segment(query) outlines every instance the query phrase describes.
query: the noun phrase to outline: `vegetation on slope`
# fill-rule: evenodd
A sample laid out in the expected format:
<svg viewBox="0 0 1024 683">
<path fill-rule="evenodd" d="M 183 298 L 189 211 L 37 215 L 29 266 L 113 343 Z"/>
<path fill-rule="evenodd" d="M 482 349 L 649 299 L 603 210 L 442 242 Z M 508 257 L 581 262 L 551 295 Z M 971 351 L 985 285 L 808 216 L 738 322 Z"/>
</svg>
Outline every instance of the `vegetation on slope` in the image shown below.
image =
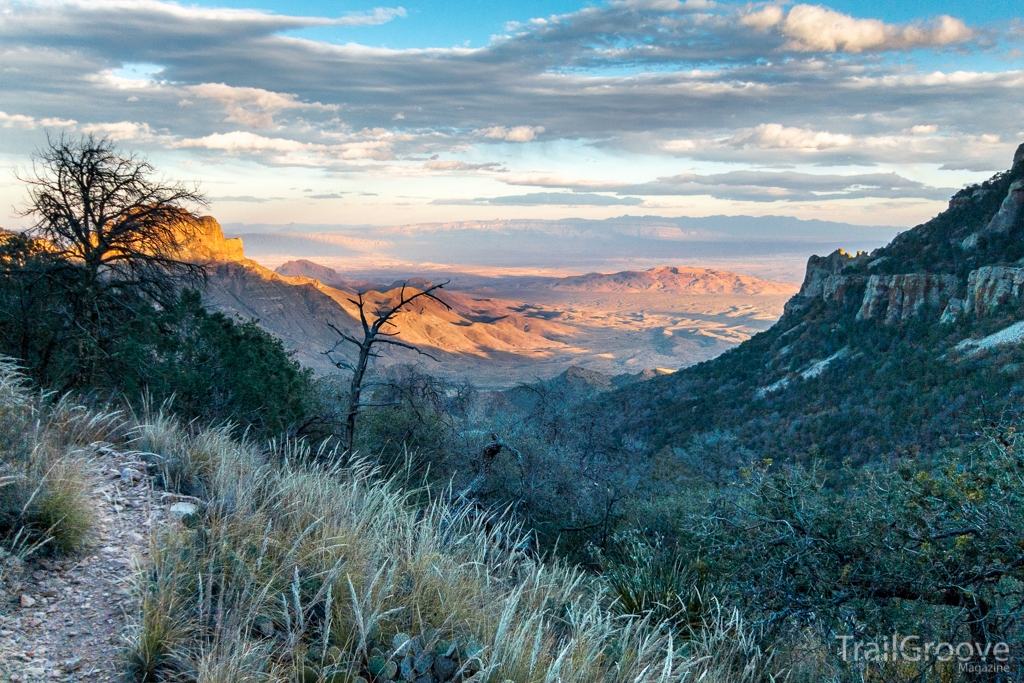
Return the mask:
<svg viewBox="0 0 1024 683">
<path fill-rule="evenodd" d="M 949 209 L 927 223 L 899 235 L 889 246 L 850 261 L 840 274 L 850 278 L 848 296 L 808 298 L 791 307 L 775 326 L 716 358 L 639 386 L 628 386 L 587 407 L 610 422 L 616 439 L 640 442 L 646 454 L 664 457 L 715 431 L 732 433 L 744 448 L 760 456 L 806 463 L 823 457 L 834 468 L 847 459 L 864 463 L 971 440 L 977 434 L 977 420 L 992 422 L 1014 405 L 1024 386 L 1024 350 L 1014 344 L 971 355 L 957 351 L 959 341 L 992 333 L 1024 318 L 1024 302 L 1018 298 L 984 314 L 970 310 L 953 321 L 939 321 L 942 310 L 927 302 L 913 315 L 887 322 L 859 315 L 867 277 L 912 273 L 923 277 L 940 274 L 958 277 L 966 289 L 967 273 L 982 266 L 1012 265 L 1024 255 L 1024 211 L 1001 233 L 986 229 L 1014 184 L 1024 179 L 1024 158 L 1020 155 L 1014 167 L 980 186 L 969 187 L 955 195 Z M 973 246 L 963 246 L 970 236 L 979 237 Z M 807 371 L 830 358 L 821 371 Z"/>
<path fill-rule="evenodd" d="M 67 398 L 56 400 L 51 396 L 37 394 L 9 359 L 0 358 L 0 547 L 0 554 L 20 558 L 36 553 L 70 553 L 82 546 L 92 525 L 92 511 L 86 502 L 87 479 L 83 465 L 92 448 L 104 441 L 117 439 L 123 432 L 120 413 L 92 411 Z M 4 563 L 0 560 L 0 581 L 4 573 Z"/>
<path fill-rule="evenodd" d="M 415 495 L 379 478 L 364 461 L 342 468 L 319 465 L 304 442 L 287 442 L 269 451 L 234 441 L 225 430 L 190 436 L 166 417 L 137 427 L 139 444 L 168 444 L 197 452 L 205 494 L 195 513 L 156 537 L 152 562 L 141 577 L 142 616 L 129 661 L 135 680 L 293 680 L 304 681 L 411 680 L 409 669 L 422 681 L 667 681 L 689 676 L 711 681 L 756 680 L 763 660 L 742 623 L 719 609 L 684 644 L 663 624 L 649 618 L 619 616 L 601 582 L 567 566 L 545 564 L 529 553 L 525 534 L 507 519 L 478 513 L 462 502 L 433 498 L 424 505 L 413 505 Z"/>
<path fill-rule="evenodd" d="M 202 284 L 203 267 L 179 257 L 198 218 L 187 210 L 186 203 L 202 200 L 194 192 L 152 179 L 153 169 L 143 161 L 115 150 L 110 142 L 86 136 L 80 139 L 58 138 L 39 154 L 39 173 L 28 181 L 32 199 L 26 214 L 39 220 L 29 233 L 0 232 L 0 354 L 13 357 L 39 386 L 62 393 L 71 390 L 104 391 L 136 405 L 146 391 L 157 402 L 173 396 L 183 417 L 235 421 L 273 434 L 302 423 L 308 417 L 311 377 L 285 351 L 281 343 L 251 322 L 236 322 L 220 314 L 206 311 L 195 288 Z"/>
</svg>

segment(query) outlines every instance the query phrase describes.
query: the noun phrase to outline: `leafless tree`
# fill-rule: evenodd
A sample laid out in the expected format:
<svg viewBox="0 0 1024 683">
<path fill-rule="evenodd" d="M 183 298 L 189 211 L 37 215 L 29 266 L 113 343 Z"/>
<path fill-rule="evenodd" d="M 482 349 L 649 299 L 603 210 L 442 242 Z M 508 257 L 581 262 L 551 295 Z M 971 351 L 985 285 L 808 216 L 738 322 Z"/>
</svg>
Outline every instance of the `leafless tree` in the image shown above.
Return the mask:
<svg viewBox="0 0 1024 683">
<path fill-rule="evenodd" d="M 351 452 L 353 446 L 356 420 L 360 411 L 368 405 L 361 402 L 361 396 L 370 360 L 380 356 L 375 347 L 380 344 L 405 348 L 436 361 L 439 359 L 413 345 L 396 339 L 398 332 L 393 318 L 419 298 L 431 299 L 451 311 L 451 307 L 434 294 L 451 281 L 447 281 L 407 294 L 406 284 L 401 287 L 397 302 L 389 306 L 380 306 L 372 313 L 373 321 L 368 320 L 364 296 L 361 291 L 355 299 L 348 299 L 357 306 L 362 332 L 362 339 L 346 333 L 333 324 L 327 323 L 341 338 L 326 354 L 335 366 L 353 373 L 350 385 L 342 447 L 346 451 Z M 338 350 L 346 343 L 358 348 L 358 354 L 354 363 L 337 357 Z"/>
<path fill-rule="evenodd" d="M 81 268 L 84 303 L 92 305 L 106 293 L 129 290 L 156 301 L 163 301 L 175 291 L 182 278 L 201 274 L 201 267 L 180 258 L 184 246 L 194 234 L 199 218 L 190 208 L 207 204 L 199 189 L 154 178 L 155 168 L 136 154 L 120 152 L 109 139 L 86 135 L 78 137 L 62 135 L 47 140 L 47 146 L 35 154 L 30 175 L 18 178 L 28 184 L 30 199 L 21 215 L 35 220 L 28 233 L 47 241 L 56 256 Z"/>
</svg>

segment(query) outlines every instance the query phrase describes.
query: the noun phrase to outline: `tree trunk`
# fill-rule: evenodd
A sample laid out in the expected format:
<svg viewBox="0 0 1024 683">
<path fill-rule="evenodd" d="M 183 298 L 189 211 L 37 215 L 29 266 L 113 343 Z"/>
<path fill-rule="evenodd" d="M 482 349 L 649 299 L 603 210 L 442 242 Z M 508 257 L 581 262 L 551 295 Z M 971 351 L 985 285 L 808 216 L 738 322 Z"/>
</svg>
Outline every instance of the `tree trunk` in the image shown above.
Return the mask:
<svg viewBox="0 0 1024 683">
<path fill-rule="evenodd" d="M 370 356 L 371 350 L 372 337 L 368 337 L 360 347 L 359 356 L 353 372 L 350 388 L 343 444 L 346 459 L 350 457 L 353 449 L 356 419 L 360 408 L 361 392 L 363 380 Z"/>
</svg>

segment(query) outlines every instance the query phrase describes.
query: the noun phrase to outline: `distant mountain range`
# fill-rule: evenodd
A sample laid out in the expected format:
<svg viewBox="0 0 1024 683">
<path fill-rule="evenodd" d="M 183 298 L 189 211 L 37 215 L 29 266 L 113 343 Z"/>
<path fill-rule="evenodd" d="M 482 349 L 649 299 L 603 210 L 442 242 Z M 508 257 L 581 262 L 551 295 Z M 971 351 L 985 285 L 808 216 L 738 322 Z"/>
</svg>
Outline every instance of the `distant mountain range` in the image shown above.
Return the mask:
<svg viewBox="0 0 1024 683">
<path fill-rule="evenodd" d="M 616 424 L 618 437 L 646 444 L 648 452 L 686 448 L 709 435 L 727 433 L 737 438 L 737 446 L 764 458 L 864 462 L 968 439 L 1007 410 L 1017 410 L 1024 393 L 1024 176 L 1024 144 L 1015 154 L 1012 169 L 953 195 L 947 210 L 928 222 L 898 235 L 887 246 L 856 255 L 838 250 L 825 257 L 811 256 L 801 289 L 786 305 L 786 312 L 775 325 L 716 358 L 638 387 L 627 387 L 605 394 L 600 406 L 587 409 Z"/>
<path fill-rule="evenodd" d="M 783 281 L 798 281 L 807 254 L 838 249 L 869 250 L 884 244 L 900 231 L 892 226 L 858 226 L 842 223 L 781 217 L 717 216 L 698 218 L 668 218 L 645 216 L 625 216 L 606 220 L 569 219 L 472 221 L 383 227 L 306 224 L 227 224 L 227 233 L 244 238 L 248 255 L 275 266 L 287 261 L 306 257 L 328 266 L 343 266 L 347 272 L 364 271 L 390 266 L 410 272 L 411 267 L 464 268 L 545 268 L 579 272 L 635 270 L 673 263 L 708 265 Z M 756 272 L 735 265 L 751 265 L 763 269 Z"/>
<path fill-rule="evenodd" d="M 532 289 L 544 288 L 559 291 L 632 293 L 698 294 L 779 295 L 790 295 L 796 292 L 792 285 L 764 280 L 749 276 L 712 269 L 663 266 L 641 271 L 627 271 L 615 273 L 590 273 L 585 275 L 562 277 L 522 277 L 511 279 L 506 287 L 510 289 Z M 419 277 L 385 284 L 344 277 L 332 268 L 304 259 L 285 262 L 274 270 L 279 274 L 290 277 L 309 277 L 327 285 L 353 291 L 374 289 L 384 291 L 404 283 L 429 287 L 430 281 Z"/>
<path fill-rule="evenodd" d="M 795 288 L 788 284 L 768 281 L 745 275 L 713 269 L 662 266 L 642 271 L 627 271 L 608 274 L 596 273 L 560 278 L 521 278 L 518 285 L 525 288 L 535 287 L 541 282 L 551 289 L 559 291 L 612 292 L 619 293 L 713 294 L 770 295 L 791 295 Z"/>
</svg>

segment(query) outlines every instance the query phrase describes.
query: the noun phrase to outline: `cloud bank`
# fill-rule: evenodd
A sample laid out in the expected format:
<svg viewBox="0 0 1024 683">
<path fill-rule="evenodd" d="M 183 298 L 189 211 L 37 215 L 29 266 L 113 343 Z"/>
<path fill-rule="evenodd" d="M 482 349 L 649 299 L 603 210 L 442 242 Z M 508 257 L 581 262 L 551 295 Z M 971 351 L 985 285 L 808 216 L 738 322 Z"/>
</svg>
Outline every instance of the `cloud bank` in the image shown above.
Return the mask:
<svg viewBox="0 0 1024 683">
<path fill-rule="evenodd" d="M 260 167 L 308 168 L 330 177 L 427 183 L 461 174 L 493 188 L 487 197 L 477 184 L 460 197 L 418 195 L 420 202 L 470 206 L 643 205 L 652 198 L 708 196 L 722 201 L 783 202 L 913 199 L 932 202 L 948 196 L 952 186 L 936 180 L 938 170 L 984 172 L 1001 169 L 1024 136 L 1024 62 L 1021 27 L 970 26 L 945 14 L 899 24 L 848 15 L 821 5 L 731 4 L 697 0 L 621 0 L 508 26 L 484 48 L 392 49 L 320 42 L 294 36 L 297 29 L 413 21 L 401 6 L 335 17 L 289 16 L 250 10 L 204 8 L 154 0 L 0 2 L 0 58 L 5 109 L 0 114 L 0 142 L 8 154 L 25 154 L 28 145 L 13 132 L 64 129 L 96 132 L 144 150 L 192 155 L 201 164 L 241 158 Z M 545 165 L 557 149 L 560 169 L 587 148 L 621 161 L 621 167 L 575 181 L 559 181 Z M 646 158 L 690 166 L 676 174 L 645 171 Z M 510 183 L 558 190 L 513 196 L 499 192 Z M 616 172 L 630 181 L 601 180 Z"/>
</svg>

